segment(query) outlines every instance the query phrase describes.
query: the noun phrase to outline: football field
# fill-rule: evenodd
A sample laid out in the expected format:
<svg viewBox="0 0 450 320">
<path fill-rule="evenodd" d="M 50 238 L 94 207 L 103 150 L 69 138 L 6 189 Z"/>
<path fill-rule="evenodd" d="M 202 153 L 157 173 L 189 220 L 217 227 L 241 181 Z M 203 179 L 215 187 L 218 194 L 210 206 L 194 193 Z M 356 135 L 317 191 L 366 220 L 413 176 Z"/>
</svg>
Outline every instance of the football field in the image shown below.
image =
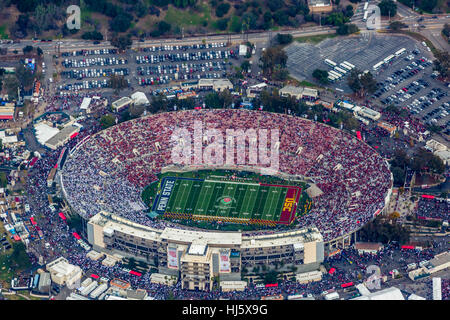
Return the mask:
<svg viewBox="0 0 450 320">
<path fill-rule="evenodd" d="M 189 219 L 212 220 L 230 222 L 274 225 L 279 224 L 289 224 L 293 221 L 298 201 L 301 194 L 301 188 L 296 186 L 289 186 L 229 181 L 217 180 L 208 180 L 189 178 L 166 177 L 161 180 L 158 194 L 153 204 L 153 211 L 168 217 Z"/>
</svg>

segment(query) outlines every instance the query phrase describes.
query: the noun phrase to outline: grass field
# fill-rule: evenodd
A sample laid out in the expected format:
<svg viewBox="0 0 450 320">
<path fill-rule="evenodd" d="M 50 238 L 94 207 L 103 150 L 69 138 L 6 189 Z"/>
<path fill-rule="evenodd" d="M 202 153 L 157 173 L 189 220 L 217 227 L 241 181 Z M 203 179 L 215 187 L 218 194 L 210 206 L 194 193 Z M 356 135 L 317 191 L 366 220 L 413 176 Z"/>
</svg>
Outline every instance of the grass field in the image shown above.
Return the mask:
<svg viewBox="0 0 450 320">
<path fill-rule="evenodd" d="M 167 176 L 161 179 L 158 189 L 158 193 L 152 207 L 152 211 L 170 218 L 228 222 L 249 224 L 272 225 L 281 224 L 288 225 L 294 220 L 297 206 L 302 190 L 299 186 L 258 183 L 251 181 L 247 182 L 228 180 L 219 176 L 209 177 L 205 179 Z"/>
<path fill-rule="evenodd" d="M 333 38 L 337 36 L 336 34 L 323 34 L 319 35 L 315 35 L 311 36 L 301 37 L 294 38 L 294 40 L 300 43 L 308 43 L 317 44 L 324 40 L 328 38 Z"/>
</svg>

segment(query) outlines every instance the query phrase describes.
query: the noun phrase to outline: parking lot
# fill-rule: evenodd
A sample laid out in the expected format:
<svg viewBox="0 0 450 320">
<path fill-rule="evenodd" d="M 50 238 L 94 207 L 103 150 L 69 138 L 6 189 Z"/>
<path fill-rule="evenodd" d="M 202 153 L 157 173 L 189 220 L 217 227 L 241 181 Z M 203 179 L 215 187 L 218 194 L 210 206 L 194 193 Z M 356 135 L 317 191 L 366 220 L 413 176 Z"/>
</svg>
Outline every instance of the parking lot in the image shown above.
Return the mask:
<svg viewBox="0 0 450 320">
<path fill-rule="evenodd" d="M 304 80 L 315 82 L 315 80 L 312 76 L 312 72 L 316 69 L 331 71 L 331 67 L 324 62 L 326 58 L 338 64 L 346 61 L 354 65 L 358 69 L 362 71 L 368 70 L 373 73 L 373 66 L 379 62 L 403 48 L 408 52 L 420 47 L 420 43 L 406 36 L 392 35 L 383 35 L 372 32 L 366 32 L 362 31 L 361 34 L 349 37 L 339 37 L 323 40 L 319 44 L 315 45 L 308 43 L 301 43 L 295 42 L 285 49 L 288 56 L 287 67 L 293 77 L 299 80 Z M 332 88 L 345 93 L 352 93 L 351 89 L 347 86 L 346 75 L 341 80 L 329 85 Z M 431 52 L 424 52 L 421 54 L 428 58 L 431 58 Z"/>
<path fill-rule="evenodd" d="M 87 89 L 97 89 L 108 88 L 108 79 L 112 74 L 123 75 L 132 89 L 138 86 L 152 86 L 156 89 L 160 86 L 166 86 L 176 81 L 222 78 L 226 77 L 229 70 L 235 65 L 239 65 L 238 56 L 238 47 L 227 47 L 225 43 L 217 43 L 205 44 L 198 44 L 182 46 L 171 46 L 165 45 L 140 48 L 135 51 L 127 50 L 125 54 L 119 55 L 116 49 L 82 50 L 63 53 L 61 59 L 62 70 L 60 74 L 63 83 L 57 84 L 57 89 L 61 94 Z"/>
<path fill-rule="evenodd" d="M 371 97 L 371 103 L 378 104 L 383 108 L 392 104 L 406 109 L 418 118 L 422 119 L 426 125 L 437 125 L 443 127 L 446 134 L 450 134 L 450 108 L 448 94 L 448 87 L 443 83 L 436 80 L 436 73 L 433 72 L 432 61 L 428 58 L 424 56 L 425 52 L 424 48 L 418 48 L 411 51 L 408 51 L 400 57 L 395 58 L 392 63 L 384 66 L 375 74 L 377 81 L 377 90 Z"/>
</svg>

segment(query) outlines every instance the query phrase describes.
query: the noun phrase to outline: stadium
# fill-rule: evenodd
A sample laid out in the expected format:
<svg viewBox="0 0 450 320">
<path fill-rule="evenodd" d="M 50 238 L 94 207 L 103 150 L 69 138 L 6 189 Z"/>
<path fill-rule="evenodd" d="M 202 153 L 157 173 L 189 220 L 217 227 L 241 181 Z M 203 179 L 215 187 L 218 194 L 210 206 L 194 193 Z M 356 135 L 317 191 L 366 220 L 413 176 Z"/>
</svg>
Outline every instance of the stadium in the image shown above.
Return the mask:
<svg viewBox="0 0 450 320">
<path fill-rule="evenodd" d="M 72 150 L 58 176 L 59 184 L 65 199 L 72 211 L 83 218 L 85 236 L 95 249 L 124 256 L 132 256 L 157 266 L 160 273 L 182 277 L 183 288 L 209 290 L 213 275 L 219 275 L 221 280 L 240 281 L 242 269 L 257 265 L 283 262 L 286 268 L 296 265 L 296 270 L 307 271 L 316 269 L 325 255 L 349 245 L 355 232 L 383 211 L 389 200 L 392 188 L 392 176 L 387 162 L 369 146 L 348 133 L 326 125 L 294 116 L 255 111 L 254 110 L 192 110 L 156 114 L 121 123 L 84 139 Z M 189 157 L 184 164 L 174 163 L 173 150 L 181 143 L 176 132 L 180 127 L 190 134 L 194 132 L 195 122 L 200 122 L 206 128 L 213 128 L 216 134 L 230 129 L 243 131 L 253 128 L 279 131 L 279 141 L 270 141 L 271 151 L 276 149 L 279 160 L 278 169 L 267 171 L 272 164 L 252 165 L 251 138 L 247 142 L 246 147 L 233 153 L 233 160 L 244 157 L 245 161 L 229 163 L 198 164 Z M 181 220 L 202 220 L 203 225 L 208 222 L 243 226 L 238 231 L 230 231 L 218 227 L 213 231 L 205 230 L 194 224 L 184 225 Z M 193 148 L 198 152 L 206 152 L 212 141 L 208 135 L 202 134 L 202 141 Z M 150 206 L 143 201 L 142 192 L 153 184 L 157 186 Z M 236 176 L 241 172 L 253 172 L 255 177 L 246 181 Z M 229 174 L 211 179 L 218 170 Z M 264 177 L 273 177 L 276 183 L 267 183 Z M 197 264 L 204 264 L 203 270 L 191 269 Z M 163 195 L 168 185 L 171 189 L 163 201 Z M 239 209 L 228 208 L 233 202 Z M 253 229 L 244 229 L 245 225 L 252 225 Z M 292 210 L 285 211 L 287 198 L 288 207 Z M 261 200 L 263 191 L 268 195 Z M 200 176 L 203 170 L 208 176 Z"/>
</svg>

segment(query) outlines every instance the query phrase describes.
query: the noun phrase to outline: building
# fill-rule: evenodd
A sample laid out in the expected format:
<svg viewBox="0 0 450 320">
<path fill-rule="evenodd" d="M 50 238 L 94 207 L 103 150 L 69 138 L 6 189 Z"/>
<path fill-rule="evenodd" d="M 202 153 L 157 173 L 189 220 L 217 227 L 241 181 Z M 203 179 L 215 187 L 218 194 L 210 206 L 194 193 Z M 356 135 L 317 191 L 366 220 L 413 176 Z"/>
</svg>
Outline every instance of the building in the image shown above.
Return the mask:
<svg viewBox="0 0 450 320">
<path fill-rule="evenodd" d="M 133 100 L 128 97 L 123 97 L 113 102 L 112 103 L 112 110 L 115 112 L 119 112 L 123 110 L 128 107 L 132 102 L 133 104 Z"/>
<path fill-rule="evenodd" d="M 308 6 L 311 14 L 320 13 L 324 13 L 331 12 L 333 8 L 331 1 L 332 0 L 308 0 Z"/>
<path fill-rule="evenodd" d="M 311 88 L 305 87 L 301 87 L 291 86 L 289 85 L 284 87 L 279 90 L 279 94 L 284 97 L 289 96 L 293 97 L 298 100 L 305 100 L 314 101 L 319 97 L 319 93 L 318 90 Z"/>
<path fill-rule="evenodd" d="M 390 287 L 379 291 L 364 295 L 351 299 L 349 300 L 405 300 L 405 299 L 400 289 L 394 287 Z"/>
<path fill-rule="evenodd" d="M 245 281 L 223 281 L 219 283 L 221 284 L 220 285 L 222 292 L 239 291 L 244 291 L 247 286 L 247 282 Z"/>
<path fill-rule="evenodd" d="M 88 97 L 84 97 L 80 106 L 80 111 L 82 112 L 89 113 L 91 112 L 90 105 L 92 98 Z"/>
<path fill-rule="evenodd" d="M 450 251 L 447 251 L 437 255 L 432 259 L 429 262 L 429 267 L 428 269 L 431 274 L 444 270 L 450 267 Z"/>
<path fill-rule="evenodd" d="M 247 97 L 252 98 L 254 98 L 260 94 L 262 90 L 267 87 L 267 83 L 264 82 L 248 87 L 246 91 Z"/>
<path fill-rule="evenodd" d="M 358 112 L 357 110 L 357 114 L 359 114 L 359 115 L 372 120 L 375 121 L 379 120 L 381 117 L 381 113 L 378 112 L 369 108 L 362 106 Z"/>
<path fill-rule="evenodd" d="M 217 92 L 219 92 L 223 91 L 227 89 L 231 91 L 232 89 L 233 91 L 233 84 L 227 79 L 201 79 L 198 81 L 198 85 L 197 85 L 199 90 L 213 90 Z"/>
<path fill-rule="evenodd" d="M 38 285 L 38 292 L 44 294 L 49 294 L 51 286 L 51 277 L 50 273 L 46 272 L 40 274 Z"/>
<path fill-rule="evenodd" d="M 68 125 L 61 130 L 45 142 L 44 145 L 45 146 L 53 150 L 55 150 L 60 147 L 66 144 L 70 139 L 78 134 L 80 130 L 80 127 L 76 125 Z"/>
<path fill-rule="evenodd" d="M 149 101 L 144 92 L 137 91 L 131 95 L 131 99 L 133 100 L 133 104 L 136 106 L 147 106 L 149 105 Z"/>
<path fill-rule="evenodd" d="M 444 150 L 446 151 L 440 151 L 434 152 L 434 155 L 438 156 L 443 162 L 446 166 L 450 166 L 450 151 L 448 150 Z"/>
<path fill-rule="evenodd" d="M 296 281 L 302 284 L 306 284 L 312 282 L 321 281 L 322 279 L 322 274 L 321 272 L 316 270 L 316 271 L 307 272 L 298 274 L 296 276 Z"/>
<path fill-rule="evenodd" d="M 243 236 L 241 232 L 215 232 L 184 230 L 171 228 L 159 229 L 143 226 L 106 212 L 100 212 L 89 220 L 87 224 L 87 236 L 89 243 L 93 245 L 94 250 L 104 252 L 108 254 L 118 254 L 135 258 L 153 265 L 158 261 L 158 273 L 171 276 L 180 277 L 183 288 L 206 290 L 211 290 L 214 277 L 219 277 L 220 282 L 225 281 L 240 281 L 242 269 L 252 270 L 254 267 L 263 265 L 270 266 L 283 262 L 287 273 L 294 265 L 300 273 L 316 270 L 324 259 L 324 246 L 322 236 L 316 228 L 307 228 L 283 233 L 252 236 Z"/>
<path fill-rule="evenodd" d="M 132 289 L 128 289 L 127 292 L 127 296 L 126 296 L 128 300 L 145 300 L 148 296 L 148 294 L 146 290 L 142 289 L 135 289 L 137 290 Z"/>
<path fill-rule="evenodd" d="M 249 49 L 247 45 L 241 44 L 239 47 L 239 56 L 243 56 L 247 55 Z"/>
<path fill-rule="evenodd" d="M 0 107 L 0 120 L 10 120 L 14 119 L 15 111 L 15 104 L 13 103 L 7 103 L 1 106 Z"/>
<path fill-rule="evenodd" d="M 383 245 L 380 243 L 362 242 L 358 242 L 356 243 L 355 244 L 355 249 L 359 252 L 357 253 L 361 255 L 367 253 L 376 255 L 379 251 L 383 249 Z"/>
<path fill-rule="evenodd" d="M 0 133 L 0 139 L 2 143 L 2 145 L 7 147 L 13 145 L 17 143 L 18 141 L 17 135 L 7 135 L 7 133 L 12 133 L 8 130 L 1 130 Z"/>
<path fill-rule="evenodd" d="M 397 129 L 397 127 L 386 122 L 382 121 L 378 122 L 377 126 L 382 129 L 386 131 L 389 135 L 391 137 L 396 133 Z"/>
<path fill-rule="evenodd" d="M 126 293 L 129 288 L 131 288 L 131 284 L 123 280 L 116 278 L 112 280 L 110 282 L 110 287 L 108 291 L 109 292 L 113 293 L 115 295 L 126 296 Z"/>
<path fill-rule="evenodd" d="M 82 275 L 82 271 L 80 267 L 68 263 L 67 259 L 60 257 L 46 265 L 46 269 L 50 272 L 51 280 L 57 284 L 62 286 L 65 285 L 69 286 L 74 284 L 81 279 Z"/>
<path fill-rule="evenodd" d="M 151 284 L 152 283 L 167 285 L 174 285 L 177 283 L 178 279 L 176 276 L 169 276 L 164 274 L 156 273 L 152 273 L 150 277 Z"/>
</svg>

